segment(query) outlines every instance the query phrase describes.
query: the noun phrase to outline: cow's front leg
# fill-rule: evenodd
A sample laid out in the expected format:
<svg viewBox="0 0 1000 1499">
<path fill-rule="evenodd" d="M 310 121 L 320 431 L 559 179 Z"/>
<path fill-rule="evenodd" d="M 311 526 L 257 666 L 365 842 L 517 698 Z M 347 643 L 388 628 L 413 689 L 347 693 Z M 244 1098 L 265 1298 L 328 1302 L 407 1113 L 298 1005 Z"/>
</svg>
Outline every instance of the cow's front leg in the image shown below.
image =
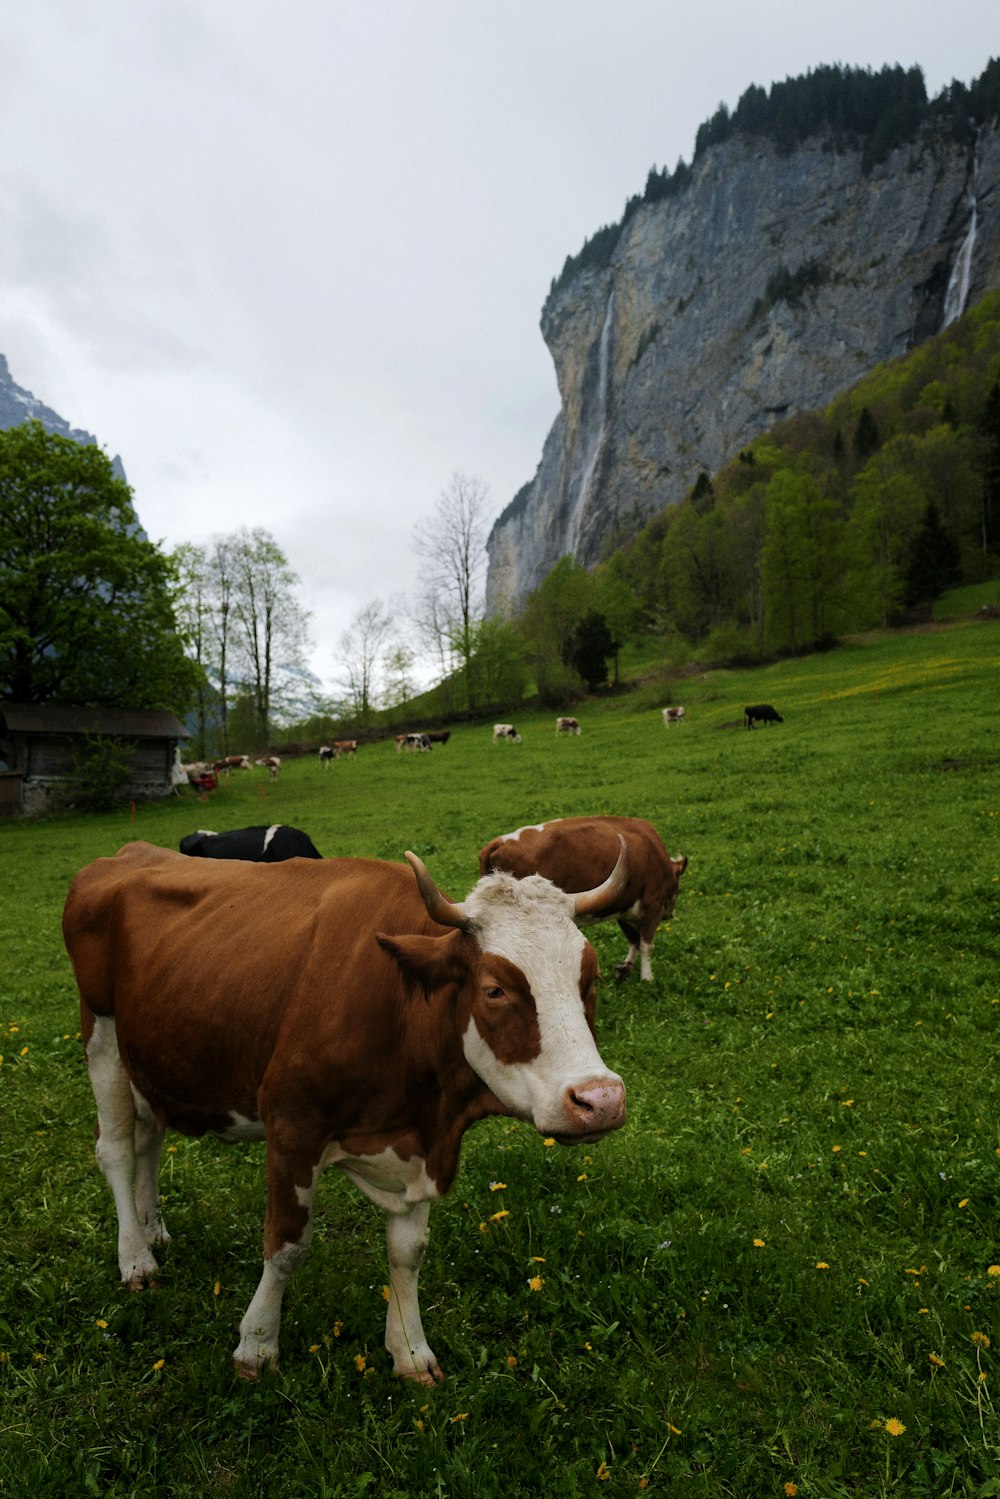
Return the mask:
<svg viewBox="0 0 1000 1499">
<path fill-rule="evenodd" d="M 386 1229 L 390 1279 L 390 1292 L 386 1326 L 385 1343 L 398 1375 L 428 1385 L 442 1381 L 444 1376 L 435 1356 L 426 1341 L 421 1321 L 418 1298 L 418 1273 L 428 1242 L 429 1200 L 418 1203 L 404 1214 L 388 1214 Z"/>
<path fill-rule="evenodd" d="M 244 1377 L 255 1378 L 263 1364 L 277 1369 L 279 1361 L 279 1339 L 283 1296 L 288 1281 L 307 1254 L 313 1226 L 312 1208 L 320 1169 L 317 1153 L 290 1155 L 278 1150 L 268 1135 L 268 1199 L 264 1237 L 264 1265 L 260 1282 L 240 1324 L 240 1340 L 233 1354 L 234 1368 Z"/>
</svg>

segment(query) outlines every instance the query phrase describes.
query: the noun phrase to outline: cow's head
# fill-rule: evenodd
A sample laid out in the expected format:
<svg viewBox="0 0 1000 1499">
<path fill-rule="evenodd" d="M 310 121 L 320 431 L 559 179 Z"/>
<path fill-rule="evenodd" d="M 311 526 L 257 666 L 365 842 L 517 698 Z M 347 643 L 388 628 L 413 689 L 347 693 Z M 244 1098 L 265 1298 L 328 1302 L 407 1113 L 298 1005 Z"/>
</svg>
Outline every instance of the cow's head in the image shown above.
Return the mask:
<svg viewBox="0 0 1000 1499">
<path fill-rule="evenodd" d="M 481 879 L 464 902 L 455 905 L 437 888 L 420 859 L 407 852 L 427 911 L 438 924 L 455 928 L 463 959 L 463 1048 L 469 1064 L 509 1112 L 563 1143 L 592 1141 L 626 1122 L 625 1088 L 620 1077 L 604 1066 L 593 1034 L 597 955 L 574 923 L 580 918 L 614 900 L 628 878 L 628 857 L 623 840 L 618 862 L 608 879 L 594 890 L 570 896 L 539 875 L 519 880 L 499 872 Z M 393 954 L 406 967 L 405 938 Z"/>
</svg>

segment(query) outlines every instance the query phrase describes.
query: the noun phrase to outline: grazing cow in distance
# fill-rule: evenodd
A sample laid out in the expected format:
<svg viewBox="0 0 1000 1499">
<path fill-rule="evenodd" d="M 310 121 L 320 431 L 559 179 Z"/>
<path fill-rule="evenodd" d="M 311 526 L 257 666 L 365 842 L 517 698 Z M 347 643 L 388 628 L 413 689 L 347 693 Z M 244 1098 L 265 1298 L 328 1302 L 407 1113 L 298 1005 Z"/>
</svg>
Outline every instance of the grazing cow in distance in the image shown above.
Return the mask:
<svg viewBox="0 0 1000 1499">
<path fill-rule="evenodd" d="M 430 738 L 426 733 L 412 732 L 397 737 L 397 753 L 401 748 L 411 752 L 430 752 L 432 748 Z"/>
<path fill-rule="evenodd" d="M 620 980 L 629 976 L 639 955 L 641 979 L 652 981 L 651 954 L 658 923 L 672 918 L 678 894 L 678 883 L 688 864 L 686 855 L 672 859 L 654 827 L 647 820 L 604 815 L 589 817 L 571 817 L 520 828 L 514 832 L 494 838 L 479 851 L 479 868 L 482 876 L 499 869 L 520 877 L 539 873 L 569 893 L 592 887 L 591 871 L 600 867 L 621 838 L 629 855 L 629 876 L 619 895 L 591 914 L 596 921 L 615 917 L 630 946 L 626 959 L 616 967 L 615 978 Z"/>
<path fill-rule="evenodd" d="M 432 731 L 428 731 L 426 735 L 431 744 L 446 744 L 450 738 L 451 734 L 451 730 L 436 730 Z"/>
<path fill-rule="evenodd" d="M 462 903 L 451 903 L 412 852 L 406 865 L 363 859 L 297 861 L 268 868 L 238 862 L 201 864 L 138 841 L 87 866 L 72 882 L 62 927 L 79 988 L 83 1043 L 98 1113 L 97 1161 L 114 1196 L 118 1219 L 118 1263 L 122 1283 L 135 1292 L 156 1281 L 154 1245 L 169 1240 L 161 1214 L 158 1173 L 164 1130 L 266 1142 L 267 1195 L 262 1278 L 241 1322 L 233 1363 L 244 1376 L 278 1364 L 282 1300 L 287 1282 L 308 1251 L 318 1177 L 326 1166 L 337 1166 L 385 1213 L 390 1283 L 385 1341 L 397 1374 L 430 1385 L 444 1378 L 422 1328 L 416 1282 L 427 1242 L 430 1203 L 449 1191 L 458 1170 L 462 1134 L 489 1114 L 520 1118 L 561 1144 L 592 1143 L 626 1122 L 623 1080 L 603 1063 L 594 1038 L 597 958 L 573 919 L 609 903 L 628 875 L 624 848 L 598 888 L 570 897 L 545 880 L 481 879 Z"/>
<path fill-rule="evenodd" d="M 355 739 L 334 741 L 333 748 L 335 758 L 339 758 L 343 756 L 355 756 L 358 748 L 358 741 Z"/>
<path fill-rule="evenodd" d="M 578 735 L 582 732 L 578 721 L 575 717 L 561 716 L 556 718 L 556 734 L 567 733 Z"/>
<path fill-rule="evenodd" d="M 493 743 L 504 740 L 516 743 L 521 743 L 521 737 L 512 723 L 499 723 L 493 725 Z"/>
<path fill-rule="evenodd" d="M 671 723 L 682 723 L 685 719 L 685 708 L 681 705 L 664 707 L 662 711 L 663 721 L 665 727 L 669 727 Z"/>
<path fill-rule="evenodd" d="M 752 729 L 755 721 L 759 721 L 767 725 L 773 722 L 778 723 L 784 722 L 783 718 L 770 704 L 761 704 L 744 707 L 746 729 Z"/>
<path fill-rule="evenodd" d="M 240 769 L 251 770 L 252 766 L 248 755 L 228 755 L 213 761 L 213 767 L 216 772 L 224 772 L 228 775 L 231 771 Z"/>
<path fill-rule="evenodd" d="M 273 755 L 269 755 L 257 760 L 257 766 L 267 769 L 272 780 L 276 780 L 279 771 L 281 767 L 281 758 Z"/>
<path fill-rule="evenodd" d="M 331 746 L 323 745 L 319 749 L 318 754 L 321 767 L 326 768 L 335 757 L 334 751 Z"/>
<path fill-rule="evenodd" d="M 187 856 L 217 859 L 232 859 L 264 863 L 275 863 L 294 858 L 318 859 L 322 856 L 306 833 L 288 825 L 259 825 L 220 833 L 202 829 L 181 839 L 178 850 Z"/>
</svg>

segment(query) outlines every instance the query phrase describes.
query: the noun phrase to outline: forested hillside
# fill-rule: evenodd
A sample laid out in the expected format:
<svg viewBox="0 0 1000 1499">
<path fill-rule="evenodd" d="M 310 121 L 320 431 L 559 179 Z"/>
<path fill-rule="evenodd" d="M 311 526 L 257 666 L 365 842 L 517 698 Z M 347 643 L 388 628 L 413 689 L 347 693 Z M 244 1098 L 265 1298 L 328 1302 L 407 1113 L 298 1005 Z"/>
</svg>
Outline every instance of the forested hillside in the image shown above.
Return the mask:
<svg viewBox="0 0 1000 1499">
<path fill-rule="evenodd" d="M 715 639 L 715 655 L 748 658 L 810 648 L 846 632 L 896 623 L 955 583 L 979 581 L 1000 571 L 1000 296 L 990 295 L 956 324 L 903 359 L 884 365 L 821 412 L 802 414 L 774 428 L 713 477 L 701 479 L 687 501 L 660 514 L 598 570 L 605 599 L 618 601 L 619 629 L 672 631 L 693 645 Z M 627 622 L 621 615 L 623 600 L 632 605 Z"/>
</svg>

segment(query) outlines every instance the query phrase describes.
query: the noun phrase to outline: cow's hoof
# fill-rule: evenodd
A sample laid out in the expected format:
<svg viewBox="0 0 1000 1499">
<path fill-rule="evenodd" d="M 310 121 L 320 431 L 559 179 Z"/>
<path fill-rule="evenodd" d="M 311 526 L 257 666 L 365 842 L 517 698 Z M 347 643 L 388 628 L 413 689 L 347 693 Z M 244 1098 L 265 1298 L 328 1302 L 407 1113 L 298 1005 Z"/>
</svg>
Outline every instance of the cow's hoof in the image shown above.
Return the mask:
<svg viewBox="0 0 1000 1499">
<path fill-rule="evenodd" d="M 614 973 L 615 980 L 619 982 L 626 980 L 631 975 L 631 966 L 623 963 L 617 966 Z"/>
</svg>

